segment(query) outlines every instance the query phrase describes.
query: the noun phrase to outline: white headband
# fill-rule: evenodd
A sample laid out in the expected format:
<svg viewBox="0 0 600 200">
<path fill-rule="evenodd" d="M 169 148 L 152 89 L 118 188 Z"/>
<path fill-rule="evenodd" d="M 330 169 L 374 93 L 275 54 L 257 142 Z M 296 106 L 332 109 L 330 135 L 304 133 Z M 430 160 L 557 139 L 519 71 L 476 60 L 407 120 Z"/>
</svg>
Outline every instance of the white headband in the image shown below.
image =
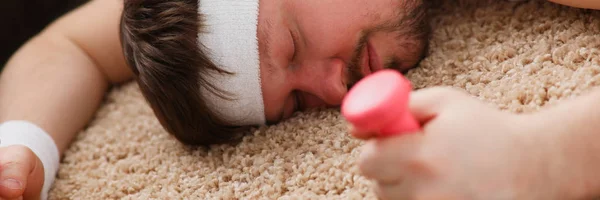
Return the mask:
<svg viewBox="0 0 600 200">
<path fill-rule="evenodd" d="M 217 87 L 234 95 L 231 101 L 222 99 L 218 96 L 213 94 L 205 88 L 201 88 L 201 93 L 205 98 L 209 107 L 221 117 L 235 125 L 261 125 L 265 123 L 265 117 L 261 86 L 257 32 L 259 8 L 258 0 L 199 0 L 198 13 L 203 16 L 205 27 L 198 36 L 199 44 L 207 48 L 211 60 L 220 68 L 226 71 L 234 73 L 234 75 L 223 75 L 215 73 L 209 75 L 200 74 Z"/>
</svg>

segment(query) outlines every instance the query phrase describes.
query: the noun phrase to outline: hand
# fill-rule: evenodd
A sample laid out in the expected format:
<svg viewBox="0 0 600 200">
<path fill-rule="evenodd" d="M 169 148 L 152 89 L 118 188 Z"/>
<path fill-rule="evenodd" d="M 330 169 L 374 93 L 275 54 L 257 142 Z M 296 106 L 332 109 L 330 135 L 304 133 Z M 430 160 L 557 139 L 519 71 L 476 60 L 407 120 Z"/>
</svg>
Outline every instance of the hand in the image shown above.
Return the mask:
<svg viewBox="0 0 600 200">
<path fill-rule="evenodd" d="M 27 147 L 19 145 L 15 145 L 11 146 L 0 148 L 0 200 L 24 199 L 26 200 L 33 199 L 39 199 L 41 190 L 44 182 L 44 171 L 43 166 L 39 158 Z M 5 185 L 7 179 L 9 184 Z"/>
<path fill-rule="evenodd" d="M 365 146 L 359 161 L 360 169 L 365 176 L 376 181 L 376 192 L 383 199 L 509 199 L 547 199 L 558 198 L 551 175 L 546 168 L 551 158 L 543 148 L 543 142 L 534 131 L 536 126 L 531 124 L 527 115 L 517 115 L 495 109 L 458 90 L 444 88 L 433 88 L 413 92 L 410 103 L 410 111 L 422 125 L 422 132 L 405 134 L 396 137 L 376 138 L 376 133 L 363 133 L 352 130 L 352 136 L 369 140 Z"/>
</svg>

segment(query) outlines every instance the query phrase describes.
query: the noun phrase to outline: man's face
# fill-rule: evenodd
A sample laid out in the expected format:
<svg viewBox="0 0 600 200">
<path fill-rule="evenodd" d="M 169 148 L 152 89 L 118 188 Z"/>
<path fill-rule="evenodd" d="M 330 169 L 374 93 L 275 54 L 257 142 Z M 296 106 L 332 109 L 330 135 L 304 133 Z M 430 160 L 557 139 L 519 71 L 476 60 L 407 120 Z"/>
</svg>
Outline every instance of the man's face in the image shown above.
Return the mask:
<svg viewBox="0 0 600 200">
<path fill-rule="evenodd" d="M 267 122 L 274 123 L 290 117 L 296 111 L 318 107 L 330 107 L 339 106 L 349 87 L 361 78 L 375 71 L 385 68 L 406 69 L 416 64 L 419 58 L 418 53 L 414 52 L 416 42 L 406 37 L 402 30 L 406 30 L 399 23 L 411 6 L 405 6 L 406 0 L 260 0 L 260 10 L 258 28 L 258 34 L 262 88 Z"/>
</svg>

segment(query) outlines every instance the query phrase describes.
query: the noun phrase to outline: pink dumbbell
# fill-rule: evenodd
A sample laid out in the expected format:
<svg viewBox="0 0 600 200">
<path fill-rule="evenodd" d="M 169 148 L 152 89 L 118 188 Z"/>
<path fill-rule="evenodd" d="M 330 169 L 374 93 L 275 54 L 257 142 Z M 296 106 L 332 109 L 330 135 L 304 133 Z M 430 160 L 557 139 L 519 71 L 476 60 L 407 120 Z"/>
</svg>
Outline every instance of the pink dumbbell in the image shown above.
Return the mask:
<svg viewBox="0 0 600 200">
<path fill-rule="evenodd" d="M 376 72 L 364 78 L 355 85 L 348 93 L 343 101 L 341 109 L 342 114 L 357 130 L 378 133 L 382 136 L 389 136 L 395 134 L 413 132 L 420 130 L 420 125 L 410 113 L 408 109 L 409 95 L 412 88 L 410 83 L 401 73 L 388 69 L 384 69 Z"/>
</svg>

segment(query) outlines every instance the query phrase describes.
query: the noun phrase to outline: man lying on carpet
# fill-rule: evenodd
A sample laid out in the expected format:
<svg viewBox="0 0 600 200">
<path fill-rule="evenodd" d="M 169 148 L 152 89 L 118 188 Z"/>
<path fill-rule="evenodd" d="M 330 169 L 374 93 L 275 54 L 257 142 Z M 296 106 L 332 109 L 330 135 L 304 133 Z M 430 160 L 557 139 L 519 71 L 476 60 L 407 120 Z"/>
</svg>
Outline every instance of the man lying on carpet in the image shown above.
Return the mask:
<svg viewBox="0 0 600 200">
<path fill-rule="evenodd" d="M 0 148 L 0 198 L 45 199 L 58 167 L 59 159 L 77 132 L 83 129 L 93 116 L 110 84 L 119 84 L 134 78 L 160 122 L 167 131 L 185 144 L 202 145 L 235 141 L 251 126 L 276 123 L 292 116 L 294 112 L 312 108 L 338 106 L 351 85 L 374 71 L 386 68 L 405 70 L 415 66 L 424 55 L 429 34 L 425 11 L 427 6 L 419 0 L 392 1 L 382 0 L 285 1 L 253 0 L 202 0 L 200 7 L 196 0 L 125 0 L 125 4 L 117 0 L 95 0 L 58 20 L 20 49 L 8 63 L 0 81 Z M 592 127 L 594 110 L 586 109 L 593 97 L 584 97 L 577 102 L 531 116 L 515 116 L 485 107 L 464 94 L 442 87 L 415 92 L 412 111 L 424 122 L 426 134 L 378 141 L 369 144 L 361 168 L 366 175 L 377 180 L 382 196 L 431 196 L 492 198 L 513 195 L 546 195 L 564 196 L 589 194 L 599 188 L 592 177 L 585 179 L 599 165 L 587 152 L 594 152 Z M 428 153 L 444 152 L 434 160 L 413 153 L 416 146 Z M 574 125 L 560 129 L 538 125 L 555 120 Z M 508 130 L 506 124 L 518 124 L 525 118 L 530 125 Z M 497 165 L 483 166 L 477 164 L 486 158 L 493 158 Z M 554 182 L 552 193 L 535 190 Z M 493 188 L 473 183 L 497 181 Z M 566 110 L 576 114 L 568 118 L 557 114 Z M 359 138 L 371 138 L 368 133 L 352 133 Z M 574 134 L 566 140 L 561 138 L 568 132 Z M 397 172 L 410 172 L 414 176 L 403 176 Z M 562 168 L 566 163 L 570 164 L 572 171 Z M 445 145 L 452 145 L 449 152 Z"/>
</svg>

